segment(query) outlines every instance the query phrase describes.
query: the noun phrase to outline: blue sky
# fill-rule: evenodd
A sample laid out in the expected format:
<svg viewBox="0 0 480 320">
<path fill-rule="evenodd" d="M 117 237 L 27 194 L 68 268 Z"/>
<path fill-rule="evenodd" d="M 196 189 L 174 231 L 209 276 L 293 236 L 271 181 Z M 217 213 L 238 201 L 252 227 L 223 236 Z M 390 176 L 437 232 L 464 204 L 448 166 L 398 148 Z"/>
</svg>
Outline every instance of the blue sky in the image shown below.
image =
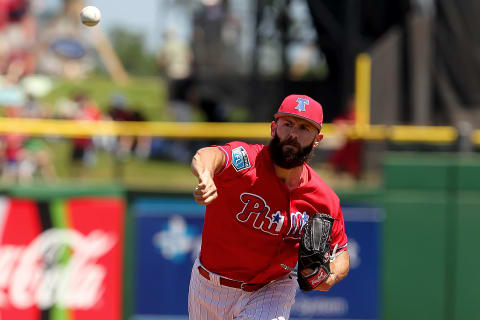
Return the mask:
<svg viewBox="0 0 480 320">
<path fill-rule="evenodd" d="M 113 25 L 122 25 L 133 31 L 144 33 L 149 48 L 153 50 L 158 47 L 159 35 L 162 25 L 159 18 L 164 10 L 160 10 L 160 7 L 171 0 L 84 0 L 85 5 L 92 5 L 97 7 L 101 10 L 102 18 L 99 27 L 108 32 Z M 63 0 L 37 0 L 32 2 L 35 12 L 41 14 L 47 12 L 57 12 L 63 5 Z M 185 25 L 178 28 L 186 29 Z"/>
<path fill-rule="evenodd" d="M 100 9 L 102 14 L 101 27 L 108 31 L 113 26 L 119 24 L 129 28 L 134 31 L 140 32 L 145 35 L 147 42 L 149 48 L 153 50 L 158 44 L 160 37 L 159 31 L 161 26 L 157 20 L 158 15 L 159 17 L 159 5 L 164 2 L 161 0 L 108 0 L 90 0 L 85 2 L 86 4 L 95 6 Z"/>
</svg>

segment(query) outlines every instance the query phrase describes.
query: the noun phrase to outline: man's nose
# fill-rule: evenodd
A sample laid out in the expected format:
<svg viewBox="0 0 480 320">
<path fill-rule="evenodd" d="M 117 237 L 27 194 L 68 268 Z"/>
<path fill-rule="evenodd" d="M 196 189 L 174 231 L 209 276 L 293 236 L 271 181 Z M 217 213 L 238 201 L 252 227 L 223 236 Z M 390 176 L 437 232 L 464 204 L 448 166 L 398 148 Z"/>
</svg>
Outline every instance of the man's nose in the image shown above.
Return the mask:
<svg viewBox="0 0 480 320">
<path fill-rule="evenodd" d="M 296 127 L 292 127 L 290 128 L 289 137 L 296 139 L 294 140 L 297 140 L 299 135 L 298 134 L 298 128 Z"/>
</svg>

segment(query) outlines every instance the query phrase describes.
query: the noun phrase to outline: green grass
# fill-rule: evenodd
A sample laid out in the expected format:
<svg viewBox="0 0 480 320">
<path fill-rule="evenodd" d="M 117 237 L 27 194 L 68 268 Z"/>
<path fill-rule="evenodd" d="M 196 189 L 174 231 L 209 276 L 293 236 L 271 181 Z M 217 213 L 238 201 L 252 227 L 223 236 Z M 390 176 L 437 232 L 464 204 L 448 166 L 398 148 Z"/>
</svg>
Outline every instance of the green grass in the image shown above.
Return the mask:
<svg viewBox="0 0 480 320">
<path fill-rule="evenodd" d="M 111 79 L 101 76 L 97 76 L 82 80 L 74 80 L 56 79 L 54 85 L 54 89 L 42 100 L 52 106 L 61 98 L 72 97 L 73 94 L 79 92 L 86 92 L 104 111 L 108 107 L 111 96 L 115 93 L 122 93 L 127 99 L 127 103 L 135 109 L 143 111 L 146 117 L 152 121 L 159 121 L 165 119 L 165 108 L 167 100 L 166 84 L 159 78 L 131 78 L 130 82 L 124 86 L 117 85 Z"/>
<path fill-rule="evenodd" d="M 190 171 L 190 165 L 171 161 L 148 160 L 142 160 L 137 158 L 131 157 L 125 160 L 120 160 L 110 153 L 103 151 L 96 152 L 96 160 L 93 166 L 84 166 L 81 164 L 75 164 L 70 161 L 71 147 L 71 143 L 66 140 L 59 140 L 61 141 L 49 142 L 49 147 L 51 151 L 59 181 L 70 181 L 85 184 L 110 183 L 122 185 L 126 187 L 135 189 L 180 192 L 190 191 L 195 185 L 196 179 Z"/>
</svg>

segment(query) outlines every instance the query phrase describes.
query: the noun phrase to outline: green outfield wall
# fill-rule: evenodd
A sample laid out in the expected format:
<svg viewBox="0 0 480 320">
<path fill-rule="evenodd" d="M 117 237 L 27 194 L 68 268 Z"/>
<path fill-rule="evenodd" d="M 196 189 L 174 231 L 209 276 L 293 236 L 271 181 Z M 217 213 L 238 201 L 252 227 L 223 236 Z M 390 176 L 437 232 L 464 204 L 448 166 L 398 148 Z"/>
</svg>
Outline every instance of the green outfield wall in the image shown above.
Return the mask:
<svg viewBox="0 0 480 320">
<path fill-rule="evenodd" d="M 480 221 L 480 157 L 472 155 L 440 154 L 388 154 L 384 161 L 384 194 L 380 201 L 386 215 L 384 227 L 383 306 L 383 319 L 457 319 L 480 319 L 480 310 L 477 305 L 480 300 L 480 277 L 477 271 L 480 266 L 480 257 L 476 251 Z"/>
</svg>

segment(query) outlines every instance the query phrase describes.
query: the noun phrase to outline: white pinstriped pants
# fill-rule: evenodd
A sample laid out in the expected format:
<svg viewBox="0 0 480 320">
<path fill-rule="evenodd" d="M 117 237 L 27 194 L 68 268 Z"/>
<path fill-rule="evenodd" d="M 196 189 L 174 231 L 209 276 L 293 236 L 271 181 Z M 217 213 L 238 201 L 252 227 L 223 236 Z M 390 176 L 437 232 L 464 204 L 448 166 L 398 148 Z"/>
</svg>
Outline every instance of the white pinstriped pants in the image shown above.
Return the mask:
<svg viewBox="0 0 480 320">
<path fill-rule="evenodd" d="M 219 284 L 219 276 L 210 272 L 210 281 L 199 274 L 198 267 L 200 265 L 199 258 L 197 258 L 192 269 L 189 291 L 188 304 L 189 320 L 220 320 L 235 319 L 244 320 L 248 319 L 263 320 L 285 320 L 289 319 L 290 310 L 295 300 L 297 284 L 296 280 L 291 279 L 287 276 L 269 284 L 255 292 L 246 292 L 240 289 L 223 286 Z"/>
</svg>

